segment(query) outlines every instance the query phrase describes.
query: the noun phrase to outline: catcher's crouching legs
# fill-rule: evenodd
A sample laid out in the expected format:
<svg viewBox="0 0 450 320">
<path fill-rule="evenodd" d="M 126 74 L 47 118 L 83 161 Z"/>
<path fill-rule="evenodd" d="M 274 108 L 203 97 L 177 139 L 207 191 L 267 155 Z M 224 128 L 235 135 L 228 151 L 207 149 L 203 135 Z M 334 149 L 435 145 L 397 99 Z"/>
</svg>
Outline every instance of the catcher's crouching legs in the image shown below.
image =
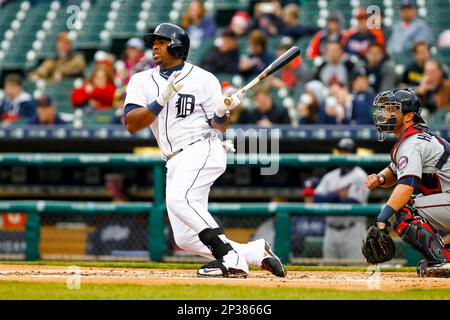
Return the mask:
<svg viewBox="0 0 450 320">
<path fill-rule="evenodd" d="M 450 269 L 442 268 L 442 267 L 450 262 L 450 252 L 445 246 L 440 236 L 428 222 L 427 220 L 422 217 L 414 214 L 416 213 L 408 207 L 404 207 L 396 213 L 395 219 L 394 230 L 401 238 L 405 242 L 412 246 L 417 251 L 422 254 L 425 259 L 420 262 L 417 267 L 418 274 L 422 276 L 428 275 L 432 275 L 433 271 L 444 271 L 450 275 Z"/>
</svg>

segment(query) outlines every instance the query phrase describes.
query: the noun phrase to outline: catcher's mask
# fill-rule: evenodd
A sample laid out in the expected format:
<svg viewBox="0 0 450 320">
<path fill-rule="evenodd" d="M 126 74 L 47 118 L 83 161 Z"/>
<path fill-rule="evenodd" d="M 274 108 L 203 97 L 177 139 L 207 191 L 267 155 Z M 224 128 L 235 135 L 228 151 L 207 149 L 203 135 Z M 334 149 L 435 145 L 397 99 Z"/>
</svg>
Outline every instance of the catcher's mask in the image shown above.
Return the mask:
<svg viewBox="0 0 450 320">
<path fill-rule="evenodd" d="M 392 133 L 402 125 L 398 120 L 397 122 L 398 117 L 404 113 L 409 112 L 414 112 L 414 119 L 415 123 L 426 123 L 420 115 L 422 107 L 421 103 L 415 92 L 408 89 L 397 89 L 382 92 L 376 96 L 373 105 L 374 110 L 373 115 L 374 122 L 378 132 L 378 141 L 384 141 L 386 138 L 388 133 Z"/>
<path fill-rule="evenodd" d="M 374 110 L 373 115 L 374 122 L 376 127 L 378 131 L 378 141 L 384 141 L 386 138 L 388 133 L 392 133 L 398 128 L 397 119 L 402 113 L 402 104 L 396 98 L 392 91 L 384 91 L 377 95 L 375 98 L 373 105 Z"/>
</svg>

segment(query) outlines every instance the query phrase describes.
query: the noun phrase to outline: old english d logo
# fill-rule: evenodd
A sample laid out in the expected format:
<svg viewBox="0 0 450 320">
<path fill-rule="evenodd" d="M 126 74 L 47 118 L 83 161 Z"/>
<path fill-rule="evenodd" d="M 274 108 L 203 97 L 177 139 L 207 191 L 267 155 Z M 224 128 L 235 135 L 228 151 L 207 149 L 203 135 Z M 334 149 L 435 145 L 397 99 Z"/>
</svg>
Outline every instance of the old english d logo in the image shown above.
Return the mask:
<svg viewBox="0 0 450 320">
<path fill-rule="evenodd" d="M 182 94 L 178 93 L 179 97 L 177 101 L 175 106 L 177 109 L 177 113 L 176 118 L 184 118 L 191 114 L 194 110 L 195 106 L 195 98 L 193 95 L 187 94 Z"/>
</svg>

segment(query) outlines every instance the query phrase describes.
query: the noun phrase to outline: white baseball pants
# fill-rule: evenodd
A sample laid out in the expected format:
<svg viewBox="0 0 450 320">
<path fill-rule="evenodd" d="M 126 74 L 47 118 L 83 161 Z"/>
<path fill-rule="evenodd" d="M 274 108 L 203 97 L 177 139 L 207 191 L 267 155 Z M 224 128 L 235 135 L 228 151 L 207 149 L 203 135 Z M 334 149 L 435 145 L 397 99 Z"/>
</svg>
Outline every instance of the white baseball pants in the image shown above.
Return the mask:
<svg viewBox="0 0 450 320">
<path fill-rule="evenodd" d="M 227 159 L 225 150 L 220 139 L 212 137 L 192 144 L 166 162 L 167 173 L 166 182 L 166 202 L 168 214 L 176 244 L 181 248 L 187 251 L 211 259 L 215 259 L 209 249 L 200 241 L 198 234 L 207 227 L 212 229 L 220 227 L 208 211 L 208 200 L 210 189 L 215 180 L 226 170 Z M 259 266 L 263 258 L 265 241 L 261 239 L 244 244 L 240 244 L 227 239 L 234 249 L 246 259 L 247 263 Z"/>
</svg>

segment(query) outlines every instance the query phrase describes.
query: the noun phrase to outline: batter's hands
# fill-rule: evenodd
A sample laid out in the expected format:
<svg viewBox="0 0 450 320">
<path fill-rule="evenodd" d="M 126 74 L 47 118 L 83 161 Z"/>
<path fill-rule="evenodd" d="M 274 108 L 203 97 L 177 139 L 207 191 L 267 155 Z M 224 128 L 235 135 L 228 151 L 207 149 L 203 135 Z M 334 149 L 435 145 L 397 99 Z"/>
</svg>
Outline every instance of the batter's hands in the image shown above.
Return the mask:
<svg viewBox="0 0 450 320">
<path fill-rule="evenodd" d="M 380 176 L 376 174 L 372 174 L 368 176 L 365 181 L 365 186 L 369 189 L 373 189 L 381 185 L 385 182 L 383 177 Z"/>
<path fill-rule="evenodd" d="M 182 89 L 183 85 L 182 83 L 174 83 L 177 78 L 181 73 L 181 71 L 177 71 L 172 73 L 170 77 L 168 79 L 166 87 L 163 89 L 160 95 L 156 100 L 159 105 L 164 106 L 166 105 L 169 100 L 173 98 L 176 93 Z"/>
<path fill-rule="evenodd" d="M 223 96 L 223 100 L 222 98 L 220 105 L 216 107 L 216 113 L 219 117 L 223 117 L 227 111 L 230 111 L 237 107 L 241 102 L 242 94 L 238 92 L 236 93 L 235 93 L 230 96 Z M 228 106 L 225 102 L 225 98 L 231 100 L 231 102 Z"/>
</svg>

